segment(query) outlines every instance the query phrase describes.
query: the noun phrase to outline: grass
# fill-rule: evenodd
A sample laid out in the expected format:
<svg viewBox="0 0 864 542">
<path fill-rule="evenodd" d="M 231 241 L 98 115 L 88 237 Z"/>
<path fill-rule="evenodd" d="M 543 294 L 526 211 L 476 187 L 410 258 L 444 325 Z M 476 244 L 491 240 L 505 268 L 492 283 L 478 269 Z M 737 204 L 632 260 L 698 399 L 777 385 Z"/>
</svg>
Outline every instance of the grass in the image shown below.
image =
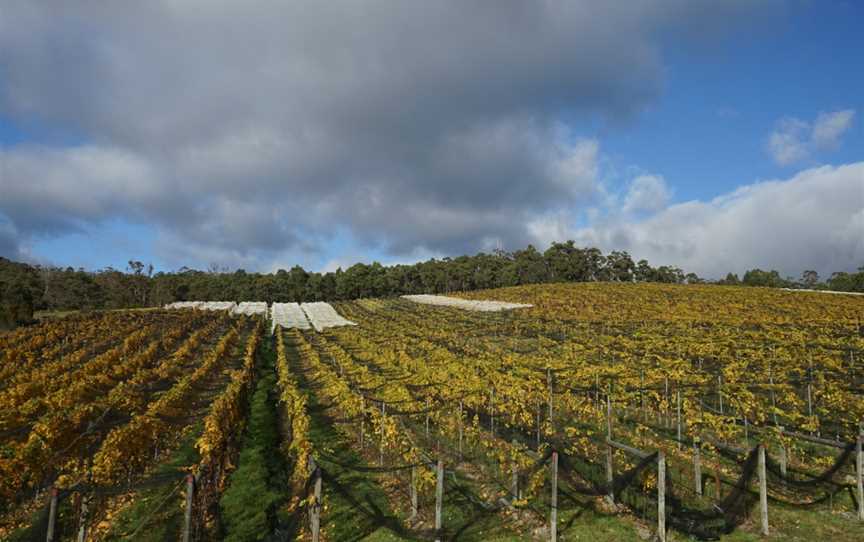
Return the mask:
<svg viewBox="0 0 864 542">
<path fill-rule="evenodd" d="M 280 505 L 289 498 L 285 491 L 290 488 L 285 462 L 279 449 L 280 440 L 276 396 L 275 355 L 270 341 L 264 341 L 258 355 L 258 378 L 255 390 L 250 399 L 248 424 L 239 458 L 238 468 L 229 478 L 229 483 L 219 503 L 224 533 L 224 540 L 234 542 L 265 540 L 278 534 L 273 531 L 285 526 L 289 519 L 276 514 Z"/>
</svg>

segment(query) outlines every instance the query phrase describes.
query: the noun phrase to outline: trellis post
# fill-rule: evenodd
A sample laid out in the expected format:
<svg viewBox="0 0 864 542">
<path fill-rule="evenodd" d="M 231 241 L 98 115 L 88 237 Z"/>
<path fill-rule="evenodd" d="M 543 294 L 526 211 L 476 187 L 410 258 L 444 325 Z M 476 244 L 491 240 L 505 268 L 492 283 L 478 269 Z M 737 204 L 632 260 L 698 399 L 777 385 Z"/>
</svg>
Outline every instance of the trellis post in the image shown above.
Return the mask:
<svg viewBox="0 0 864 542">
<path fill-rule="evenodd" d="M 541 404 L 538 400 L 537 407 L 537 412 L 536 435 L 536 446 L 539 451 L 541 439 Z"/>
<path fill-rule="evenodd" d="M 606 458 L 606 478 L 608 486 L 608 497 L 610 502 L 614 502 L 614 491 L 613 482 L 614 478 L 613 467 L 613 448 L 610 442 L 612 439 L 612 420 L 611 395 L 607 393 L 607 410 L 606 415 L 607 435 Z"/>
<path fill-rule="evenodd" d="M 768 511 L 767 492 L 766 462 L 765 451 L 765 445 L 761 442 L 758 447 L 758 473 L 759 481 L 760 503 L 761 533 L 765 536 L 769 535 Z"/>
<path fill-rule="evenodd" d="M 550 542 L 556 542 L 557 538 L 557 529 L 558 493 L 558 454 L 557 451 L 552 452 L 551 463 L 551 498 L 550 521 Z"/>
<path fill-rule="evenodd" d="M 459 415 L 458 424 L 458 451 L 461 458 L 463 451 L 463 401 L 464 400 L 460 399 L 459 404 L 459 408 L 458 417 Z"/>
<path fill-rule="evenodd" d="M 443 495 L 444 476 L 443 461 L 439 458 L 437 462 L 436 501 L 435 522 L 436 542 L 440 542 L 442 538 L 441 532 L 442 528 Z"/>
<path fill-rule="evenodd" d="M 186 491 L 183 536 L 183 542 L 189 542 L 191 538 L 192 516 L 192 511 L 194 499 L 195 481 L 193 474 L 187 474 L 186 479 Z"/>
<path fill-rule="evenodd" d="M 495 419 L 494 396 L 494 388 L 490 388 L 490 431 L 494 439 L 495 431 Z"/>
<path fill-rule="evenodd" d="M 412 466 L 411 471 L 410 500 L 411 498 L 411 514 L 410 519 L 416 519 L 418 512 L 418 501 L 417 482 L 416 467 Z"/>
<path fill-rule="evenodd" d="M 701 497 L 703 494 L 701 468 L 701 459 L 700 440 L 698 436 L 694 438 L 693 446 L 694 460 L 694 481 L 696 494 Z"/>
<path fill-rule="evenodd" d="M 513 496 L 513 500 L 519 500 L 519 480 L 518 463 L 514 461 L 512 469 L 511 491 Z M 517 442 L 514 437 L 511 442 L 511 446 L 515 449 Z"/>
<path fill-rule="evenodd" d="M 51 494 L 49 509 L 49 514 L 46 538 L 46 542 L 54 542 L 54 533 L 56 521 L 56 517 L 58 498 L 58 489 L 52 486 L 50 496 Z"/>
<path fill-rule="evenodd" d="M 381 416 L 380 429 L 381 433 L 379 447 L 379 466 L 383 466 L 384 458 L 384 442 L 385 436 L 384 423 L 384 419 L 386 411 L 386 405 L 383 400 L 381 403 Z"/>
<path fill-rule="evenodd" d="M 425 426 L 425 433 L 427 440 L 429 437 L 429 421 L 430 417 L 429 415 L 430 403 L 430 399 L 428 396 L 426 399 L 426 403 Z"/>
<path fill-rule="evenodd" d="M 321 469 L 314 460 L 313 458 L 310 458 L 310 467 L 313 471 L 314 480 L 314 500 L 311 506 L 310 513 L 310 526 L 312 537 L 312 542 L 318 542 L 320 537 L 320 515 L 322 507 L 322 474 Z"/>
<path fill-rule="evenodd" d="M 723 405 L 722 386 L 722 374 L 718 374 L 717 379 L 717 390 L 718 396 L 719 410 L 721 417 L 724 413 Z"/>
<path fill-rule="evenodd" d="M 88 506 L 88 500 L 86 495 L 81 494 L 81 501 L 79 519 L 79 527 L 77 539 L 77 542 L 85 542 L 87 534 Z"/>
<path fill-rule="evenodd" d="M 681 402 L 681 393 L 679 388 L 676 392 L 676 410 L 677 426 L 677 430 L 678 450 L 682 449 L 682 425 Z"/>
<path fill-rule="evenodd" d="M 361 416 L 360 427 L 360 449 L 364 451 L 365 425 L 365 397 L 361 395 L 361 411 L 360 418 Z"/>
<path fill-rule="evenodd" d="M 658 523 L 658 537 L 661 542 L 666 542 L 665 509 L 666 471 L 666 465 L 665 456 L 663 452 L 659 450 L 657 460 L 657 485 L 658 507 L 657 511 Z"/>
<path fill-rule="evenodd" d="M 864 446 L 864 423 L 859 428 L 859 433 L 856 444 L 856 479 L 858 502 L 858 519 L 864 522 L 864 451 L 862 451 L 862 446 Z"/>
</svg>

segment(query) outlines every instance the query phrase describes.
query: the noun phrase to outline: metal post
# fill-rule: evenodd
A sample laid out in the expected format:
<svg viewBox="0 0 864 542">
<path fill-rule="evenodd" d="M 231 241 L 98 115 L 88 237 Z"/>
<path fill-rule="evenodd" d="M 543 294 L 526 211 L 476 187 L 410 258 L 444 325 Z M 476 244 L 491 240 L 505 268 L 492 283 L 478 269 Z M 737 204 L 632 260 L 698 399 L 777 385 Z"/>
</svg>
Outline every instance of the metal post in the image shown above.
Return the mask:
<svg viewBox="0 0 864 542">
<path fill-rule="evenodd" d="M 558 508 L 557 504 L 558 469 L 558 452 L 552 452 L 551 481 L 551 499 L 550 522 L 550 541 L 555 542 L 557 539 L 557 514 Z"/>
<path fill-rule="evenodd" d="M 765 445 L 760 443 L 758 449 L 758 471 L 759 481 L 760 501 L 761 533 L 765 536 L 769 535 L 768 513 L 767 490 L 766 468 Z"/>
<path fill-rule="evenodd" d="M 701 497 L 703 493 L 701 470 L 701 458 L 700 441 L 699 437 L 695 437 L 693 445 L 694 455 L 694 481 L 696 494 Z"/>
<path fill-rule="evenodd" d="M 46 541 L 51 542 L 55 541 L 54 533 L 56 521 L 56 516 L 58 500 L 58 491 L 56 487 L 52 487 L 50 492 L 51 496 L 50 500 L 48 524 L 47 530 Z"/>
<path fill-rule="evenodd" d="M 443 493 L 444 477 L 443 461 L 438 459 L 437 466 L 436 502 L 435 521 L 436 542 L 440 542 L 442 538 L 441 532 L 442 526 Z"/>
<path fill-rule="evenodd" d="M 661 542 L 666 542 L 665 511 L 666 467 L 665 456 L 663 452 L 658 451 L 657 466 L 658 470 L 657 475 L 658 507 L 657 511 L 658 519 L 658 537 Z"/>
</svg>

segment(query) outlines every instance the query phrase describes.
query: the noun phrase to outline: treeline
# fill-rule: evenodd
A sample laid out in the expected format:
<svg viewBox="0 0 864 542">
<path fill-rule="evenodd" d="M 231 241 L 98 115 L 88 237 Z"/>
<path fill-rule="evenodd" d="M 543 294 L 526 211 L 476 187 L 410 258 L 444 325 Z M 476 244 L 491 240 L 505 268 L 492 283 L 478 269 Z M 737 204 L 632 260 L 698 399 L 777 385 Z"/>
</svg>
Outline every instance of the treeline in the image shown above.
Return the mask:
<svg viewBox="0 0 864 542">
<path fill-rule="evenodd" d="M 454 258 L 434 259 L 410 265 L 355 264 L 348 268 L 325 273 L 309 272 L 298 266 L 268 274 L 211 270 L 203 271 L 185 268 L 169 273 L 153 273 L 153 267 L 133 260 L 125 271 L 109 268 L 93 272 L 80 269 L 33 266 L 0 259 L 0 326 L 8 327 L 31 320 L 34 310 L 92 310 L 160 306 L 175 301 L 199 300 L 256 301 L 280 302 L 354 299 L 364 297 L 383 297 L 419 293 L 439 293 L 551 282 L 586 282 L 599 281 L 624 282 L 700 283 L 704 281 L 694 274 L 669 266 L 652 267 L 645 259 L 635 262 L 627 252 L 615 251 L 605 255 L 599 249 L 577 247 L 572 240 L 553 244 L 542 253 L 532 246 L 513 252 L 498 251 Z M 718 283 L 763 286 L 812 287 L 864 292 L 864 273 L 863 269 L 857 274 L 836 273 L 824 284 L 810 271 L 799 281 L 781 278 L 776 271 L 749 270 L 742 279 L 732 274 Z"/>
</svg>

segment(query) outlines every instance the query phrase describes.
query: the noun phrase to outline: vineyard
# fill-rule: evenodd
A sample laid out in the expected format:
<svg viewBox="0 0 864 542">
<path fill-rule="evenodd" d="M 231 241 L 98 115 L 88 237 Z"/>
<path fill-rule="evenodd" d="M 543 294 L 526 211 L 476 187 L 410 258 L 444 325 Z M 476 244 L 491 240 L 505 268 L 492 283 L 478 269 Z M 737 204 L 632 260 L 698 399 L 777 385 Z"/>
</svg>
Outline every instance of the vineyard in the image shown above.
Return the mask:
<svg viewBox="0 0 864 542">
<path fill-rule="evenodd" d="M 473 303 L 420 299 L 366 299 L 333 304 L 273 304 L 271 324 L 259 303 L 217 312 L 186 308 L 73 316 L 0 335 L 0 540 L 516 540 L 861 540 L 864 536 L 861 441 L 864 410 L 864 298 L 727 287 L 636 284 L 564 284 L 518 287 L 458 295 Z M 474 301 L 505 301 L 500 307 Z"/>
</svg>

